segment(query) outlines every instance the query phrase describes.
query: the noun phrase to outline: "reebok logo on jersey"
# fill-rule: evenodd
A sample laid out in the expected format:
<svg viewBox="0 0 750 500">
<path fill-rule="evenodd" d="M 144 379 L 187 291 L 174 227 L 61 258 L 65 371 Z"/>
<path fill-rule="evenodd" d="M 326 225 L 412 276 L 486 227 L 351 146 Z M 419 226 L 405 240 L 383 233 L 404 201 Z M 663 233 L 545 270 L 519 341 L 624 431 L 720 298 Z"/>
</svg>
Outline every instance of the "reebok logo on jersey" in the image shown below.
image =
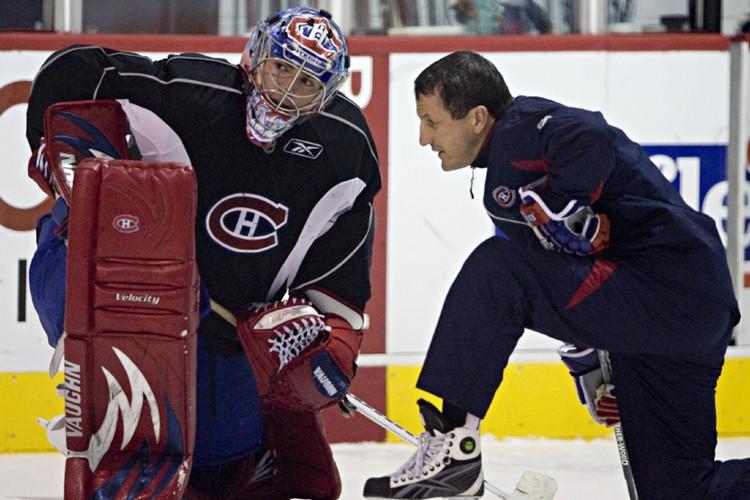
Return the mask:
<svg viewBox="0 0 750 500">
<path fill-rule="evenodd" d="M 310 159 L 317 159 L 323 151 L 322 145 L 315 143 L 294 138 L 293 138 L 288 141 L 284 147 L 284 152 Z"/>
</svg>

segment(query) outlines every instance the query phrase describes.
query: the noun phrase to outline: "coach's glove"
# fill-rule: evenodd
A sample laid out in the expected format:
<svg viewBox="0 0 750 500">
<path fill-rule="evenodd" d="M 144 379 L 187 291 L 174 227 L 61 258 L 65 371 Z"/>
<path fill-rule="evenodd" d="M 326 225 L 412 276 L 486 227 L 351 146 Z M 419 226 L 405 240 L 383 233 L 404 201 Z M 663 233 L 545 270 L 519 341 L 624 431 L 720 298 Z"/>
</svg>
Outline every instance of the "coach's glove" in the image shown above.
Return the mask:
<svg viewBox="0 0 750 500">
<path fill-rule="evenodd" d="M 345 395 L 354 376 L 356 368 L 355 362 L 362 339 L 361 331 L 355 330 L 344 320 L 336 316 L 324 316 L 307 300 L 296 298 L 251 308 L 239 318 L 237 331 L 255 375 L 260 398 L 285 408 L 311 410 L 317 410 L 336 403 Z"/>
<path fill-rule="evenodd" d="M 527 186 L 519 188 L 519 193 L 521 200 L 520 212 L 525 220 L 529 223 L 545 249 L 581 256 L 593 255 L 609 247 L 609 220 L 605 214 L 596 214 L 589 206 L 581 204 L 575 200 L 571 200 L 560 212 L 555 213 L 550 210 L 539 195 L 532 189 Z"/>
<path fill-rule="evenodd" d="M 611 426 L 620 422 L 619 408 L 614 391 L 614 386 L 610 384 L 605 384 L 603 378 L 597 350 L 592 348 L 581 348 L 568 344 L 564 344 L 558 348 L 558 353 L 574 379 L 579 399 L 587 408 L 593 419 L 598 423 Z"/>
</svg>

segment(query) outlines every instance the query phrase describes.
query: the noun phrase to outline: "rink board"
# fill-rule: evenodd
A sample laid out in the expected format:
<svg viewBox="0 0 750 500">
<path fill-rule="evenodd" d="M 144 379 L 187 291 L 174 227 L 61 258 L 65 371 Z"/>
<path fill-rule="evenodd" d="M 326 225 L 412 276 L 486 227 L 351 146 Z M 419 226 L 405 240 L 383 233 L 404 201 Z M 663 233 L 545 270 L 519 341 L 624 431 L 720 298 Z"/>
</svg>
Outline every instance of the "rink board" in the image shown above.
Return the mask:
<svg viewBox="0 0 750 500">
<path fill-rule="evenodd" d="M 511 437 L 590 438 L 610 435 L 611 431 L 593 422 L 585 409 L 578 401 L 572 379 L 560 362 L 511 362 L 505 370 L 505 379 L 483 424 L 482 431 L 498 438 Z M 46 373 L 0 373 L 0 440 L 0 452 L 31 452 L 52 450 L 41 427 L 34 421 L 40 416 L 48 419 L 63 412 L 63 400 L 55 395 L 54 385 L 63 381 L 60 374 L 52 381 Z M 750 413 L 750 392 L 746 388 L 750 373 L 750 353 L 744 352 L 741 357 L 734 357 L 730 352 L 717 388 L 717 428 L 720 437 L 748 436 L 748 417 Z M 435 398 L 414 388 L 419 371 L 419 366 L 392 366 L 387 368 L 386 414 L 415 434 L 421 432 L 415 401 L 421 396 L 436 403 Z M 345 431 L 335 441 L 352 441 Z M 342 419 L 344 428 L 354 429 L 353 422 Z M 387 441 L 399 441 L 397 437 L 388 434 Z"/>
<path fill-rule="evenodd" d="M 656 36 L 445 37 L 439 38 L 351 37 L 353 78 L 343 91 L 363 107 L 377 145 L 384 187 L 376 200 L 377 226 L 373 260 L 373 297 L 367 311 L 371 321 L 362 352 L 374 356 L 424 355 L 449 283 L 472 248 L 493 233 L 481 203 L 482 172 L 477 172 L 474 188 L 476 199 L 469 198 L 470 170 L 442 173 L 434 153 L 417 145 L 418 122 L 414 110 L 413 79 L 427 64 L 455 49 L 472 49 L 483 53 L 502 69 L 514 94 L 542 95 L 574 105 L 601 110 L 612 124 L 623 128 L 636 140 L 644 144 L 649 154 L 690 205 L 715 218 L 720 234 L 724 235 L 726 175 L 723 165 L 728 137 L 729 43 L 725 36 L 692 34 Z M 59 413 L 63 404 L 54 394 L 54 384 L 44 372 L 51 353 L 30 302 L 24 274 L 34 249 L 34 221 L 44 210 L 45 198 L 25 175 L 28 148 L 24 139 L 25 100 L 36 71 L 51 51 L 75 43 L 96 44 L 144 53 L 153 58 L 180 52 L 203 52 L 236 62 L 243 38 L 161 36 L 6 34 L 0 40 L 0 138 L 5 164 L 0 194 L 0 328 L 4 336 L 0 353 L 0 452 L 50 449 L 34 418 Z M 570 378 L 552 353 L 557 343 L 536 334 L 524 334 L 518 347 L 545 353 L 543 361 L 512 361 L 484 428 L 496 436 L 592 437 L 607 432 L 592 423 L 576 400 Z M 361 369 L 355 392 L 416 432 L 415 382 L 418 364 L 384 365 Z M 750 405 L 746 380 L 750 380 L 750 354 L 729 358 L 718 391 L 720 434 L 750 436 Z M 325 419 L 335 441 L 385 439 L 385 433 L 360 419 L 346 422 L 330 411 Z M 750 313 L 746 292 L 741 308 Z M 744 241 L 747 255 L 750 231 Z"/>
<path fill-rule="evenodd" d="M 583 405 L 578 402 L 573 381 L 562 363 L 510 363 L 504 373 L 504 380 L 482 425 L 482 434 L 491 434 L 498 438 L 510 437 L 591 438 L 609 435 L 612 431 L 594 422 Z M 750 378 L 750 357 L 745 353 L 742 358 L 729 357 L 726 361 L 717 389 L 717 429 L 720 437 L 748 436 L 748 417 L 750 413 L 750 393 L 747 389 L 747 382 Z M 388 369 L 388 415 L 412 432 L 422 432 L 417 412 L 416 400 L 421 397 L 437 403 L 438 399 L 414 388 L 419 372 L 419 366 L 393 366 Z M 389 435 L 388 440 L 399 441 L 397 437 Z"/>
</svg>

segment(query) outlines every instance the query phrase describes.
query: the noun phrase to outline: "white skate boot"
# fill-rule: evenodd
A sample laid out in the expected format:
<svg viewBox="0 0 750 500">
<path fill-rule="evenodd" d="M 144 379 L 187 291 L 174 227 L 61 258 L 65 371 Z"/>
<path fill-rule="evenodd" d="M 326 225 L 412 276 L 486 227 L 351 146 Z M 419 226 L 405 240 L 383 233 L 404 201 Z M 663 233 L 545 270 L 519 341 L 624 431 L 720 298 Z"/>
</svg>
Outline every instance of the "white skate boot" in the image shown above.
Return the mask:
<svg viewBox="0 0 750 500">
<path fill-rule="evenodd" d="M 364 497 L 389 499 L 396 498 L 423 499 L 439 497 L 467 499 L 481 497 L 484 491 L 479 430 L 465 427 L 450 428 L 439 410 L 426 400 L 420 399 L 418 403 L 421 417 L 426 432 L 420 434 L 417 452 L 392 475 L 368 479 L 364 488 Z"/>
</svg>

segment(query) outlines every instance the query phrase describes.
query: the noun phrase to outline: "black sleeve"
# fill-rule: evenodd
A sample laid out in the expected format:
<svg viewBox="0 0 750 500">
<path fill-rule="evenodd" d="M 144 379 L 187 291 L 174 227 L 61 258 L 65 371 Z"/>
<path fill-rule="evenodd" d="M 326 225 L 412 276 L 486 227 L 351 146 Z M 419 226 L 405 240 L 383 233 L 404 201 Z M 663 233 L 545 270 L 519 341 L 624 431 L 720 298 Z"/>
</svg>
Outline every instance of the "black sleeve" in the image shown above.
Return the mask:
<svg viewBox="0 0 750 500">
<path fill-rule="evenodd" d="M 371 202 L 363 196 L 351 210 L 340 216 L 335 225 L 314 243 L 309 252 L 292 288 L 304 290 L 311 287 L 323 290 L 329 295 L 361 312 L 372 294 L 369 279 L 375 223 L 374 209 Z"/>
<path fill-rule="evenodd" d="M 291 288 L 297 290 L 313 287 L 321 290 L 362 312 L 371 295 L 370 271 L 375 224 L 374 197 L 381 187 L 381 181 L 377 155 L 372 138 L 363 117 L 359 116 L 347 116 L 356 127 L 349 137 L 348 145 L 345 152 L 332 160 L 338 167 L 347 162 L 347 169 L 356 173 L 356 177 L 363 182 L 364 186 L 351 208 L 339 216 L 333 226 L 312 245 Z M 350 155 L 354 151 L 358 151 L 356 156 Z M 351 139 L 357 137 L 357 142 Z"/>
<path fill-rule="evenodd" d="M 49 57 L 42 66 L 33 83 L 27 110 L 27 139 L 32 149 L 36 149 L 43 134 L 43 121 L 44 113 L 48 106 L 63 101 L 124 98 L 159 113 L 161 98 L 162 86 L 157 83 L 157 79 L 163 76 L 163 61 L 154 62 L 148 58 L 137 54 L 93 46 L 72 46 L 56 52 Z M 128 73 L 136 73 L 140 75 L 151 75 L 155 77 L 151 84 L 144 78 L 133 79 L 128 77 Z"/>
<path fill-rule="evenodd" d="M 548 179 L 548 189 L 540 194 L 552 211 L 560 211 L 570 200 L 575 199 L 584 204 L 591 205 L 596 201 L 615 164 L 614 138 L 602 114 L 568 108 L 564 113 L 553 113 L 552 117 L 544 127 L 541 134 L 545 145 L 545 158 L 550 161 L 550 173 Z"/>
</svg>

